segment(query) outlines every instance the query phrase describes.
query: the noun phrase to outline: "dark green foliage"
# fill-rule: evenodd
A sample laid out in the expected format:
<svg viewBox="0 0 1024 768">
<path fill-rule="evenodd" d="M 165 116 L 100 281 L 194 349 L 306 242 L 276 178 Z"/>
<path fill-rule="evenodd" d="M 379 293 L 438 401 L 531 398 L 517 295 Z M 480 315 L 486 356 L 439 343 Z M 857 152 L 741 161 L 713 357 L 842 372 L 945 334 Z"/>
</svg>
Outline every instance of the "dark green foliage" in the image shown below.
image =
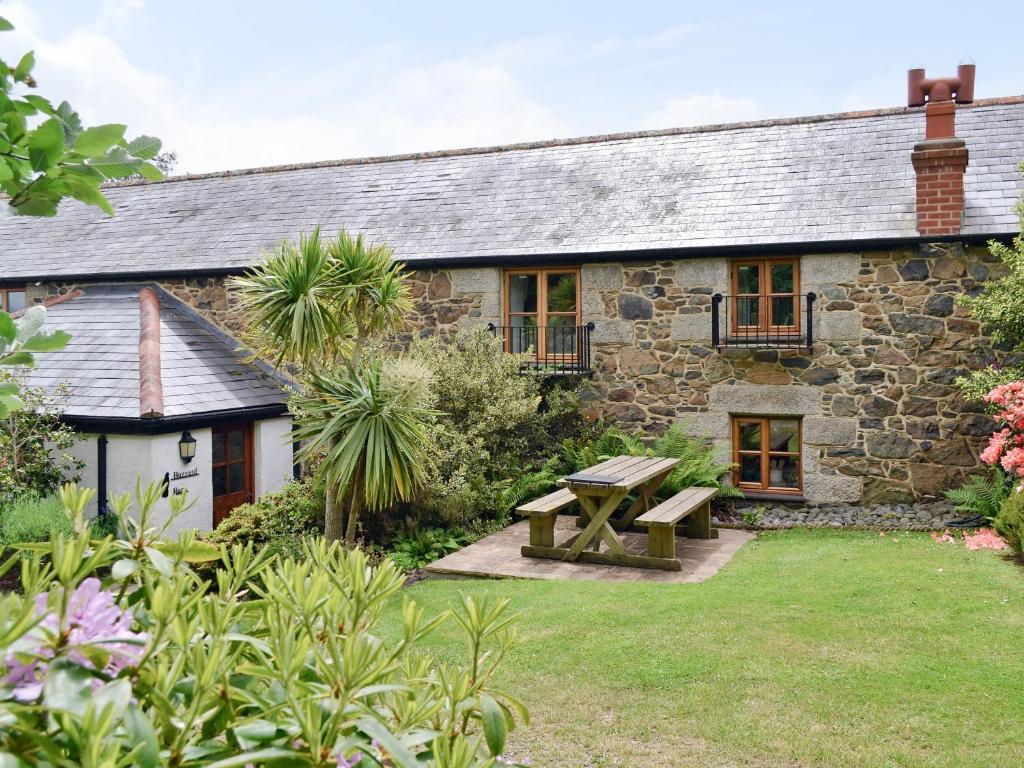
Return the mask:
<svg viewBox="0 0 1024 768">
<path fill-rule="evenodd" d="M 680 459 L 680 463 L 669 476 L 659 490 L 658 496 L 664 498 L 672 495 L 688 487 L 719 487 L 720 497 L 743 497 L 739 489 L 721 481 L 733 468 L 733 464 L 719 460 L 709 441 L 685 434 L 684 422 L 677 422 L 648 448 L 639 436 L 624 432 L 614 427 L 608 428 L 593 441 L 581 444 L 569 442 L 563 443 L 562 450 L 568 472 L 580 471 L 618 455 L 655 456 Z"/>
<path fill-rule="evenodd" d="M 1018 555 L 1024 555 L 1024 492 L 1012 492 L 1005 500 L 994 521 L 994 526 L 997 532 Z"/>
<path fill-rule="evenodd" d="M 996 518 L 1002 506 L 1010 494 L 1013 484 L 1012 479 L 997 465 L 989 477 L 971 476 L 968 483 L 960 488 L 949 490 L 945 492 L 946 498 L 955 503 L 955 510 L 975 515 L 981 515 L 991 520 Z"/>
<path fill-rule="evenodd" d="M 318 535 L 322 532 L 324 516 L 324 498 L 322 485 L 307 481 L 301 482 L 291 482 L 278 491 L 262 495 L 255 502 L 239 506 L 212 532 L 205 534 L 204 538 L 212 543 L 230 545 L 251 543 L 259 547 L 265 547 L 284 556 L 298 557 L 301 553 L 301 541 L 303 537 Z"/>
<path fill-rule="evenodd" d="M 401 534 L 395 539 L 389 556 L 400 569 L 407 571 L 422 568 L 440 558 L 463 547 L 470 542 L 469 537 L 457 529 L 447 530 L 437 527 L 420 529 L 409 534 Z"/>
<path fill-rule="evenodd" d="M 680 463 L 669 476 L 659 491 L 659 495 L 670 496 L 688 487 L 719 487 L 719 497 L 743 497 L 742 493 L 732 485 L 721 482 L 722 478 L 732 471 L 734 464 L 721 461 L 707 441 L 687 435 L 681 422 L 677 422 L 653 445 L 653 452 L 655 456 L 680 459 Z"/>
</svg>

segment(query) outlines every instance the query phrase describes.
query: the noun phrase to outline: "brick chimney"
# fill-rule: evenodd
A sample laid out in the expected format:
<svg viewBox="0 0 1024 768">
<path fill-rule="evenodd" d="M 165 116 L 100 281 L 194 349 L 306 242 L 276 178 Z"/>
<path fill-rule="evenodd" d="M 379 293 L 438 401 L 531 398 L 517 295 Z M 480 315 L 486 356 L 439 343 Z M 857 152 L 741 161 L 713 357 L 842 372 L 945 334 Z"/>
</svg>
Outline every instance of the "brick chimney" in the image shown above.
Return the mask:
<svg viewBox="0 0 1024 768">
<path fill-rule="evenodd" d="M 922 236 L 959 234 L 961 228 L 964 209 L 963 177 L 968 163 L 968 153 L 964 140 L 956 137 L 955 128 L 956 103 L 970 103 L 973 99 L 975 68 L 974 64 L 960 64 L 956 77 L 931 79 L 925 77 L 925 69 L 913 69 L 908 72 L 908 106 L 925 106 L 925 139 L 914 146 L 911 159 L 916 172 L 916 199 L 917 229 Z"/>
</svg>

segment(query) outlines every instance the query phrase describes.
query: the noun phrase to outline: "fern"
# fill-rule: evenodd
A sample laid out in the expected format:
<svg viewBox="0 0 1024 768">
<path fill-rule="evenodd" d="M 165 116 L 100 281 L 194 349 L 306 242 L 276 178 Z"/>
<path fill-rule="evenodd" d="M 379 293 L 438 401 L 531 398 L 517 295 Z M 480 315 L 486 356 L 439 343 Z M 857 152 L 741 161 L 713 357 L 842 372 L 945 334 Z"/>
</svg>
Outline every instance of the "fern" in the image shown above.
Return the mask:
<svg viewBox="0 0 1024 768">
<path fill-rule="evenodd" d="M 639 437 L 622 431 L 611 426 L 592 442 L 580 445 L 567 441 L 563 443 L 562 450 L 564 461 L 572 472 L 581 471 L 619 455 L 642 456 L 651 454 Z"/>
<path fill-rule="evenodd" d="M 719 460 L 708 441 L 685 434 L 682 422 L 677 422 L 656 441 L 653 450 L 653 455 L 681 460 L 659 489 L 659 495 L 670 496 L 688 487 L 718 487 L 720 497 L 727 498 L 744 496 L 735 486 L 721 482 L 722 478 L 734 469 L 734 464 Z"/>
<path fill-rule="evenodd" d="M 972 476 L 967 484 L 960 488 L 946 491 L 946 498 L 955 503 L 955 510 L 982 516 L 991 520 L 995 518 L 1011 490 L 1012 484 L 1011 479 L 1001 468 L 996 467 L 990 477 Z"/>
<path fill-rule="evenodd" d="M 524 501 L 538 497 L 550 490 L 561 475 L 558 471 L 560 462 L 556 456 L 547 460 L 539 470 L 523 474 L 503 481 L 499 495 L 500 513 L 506 517 L 513 509 Z"/>
</svg>

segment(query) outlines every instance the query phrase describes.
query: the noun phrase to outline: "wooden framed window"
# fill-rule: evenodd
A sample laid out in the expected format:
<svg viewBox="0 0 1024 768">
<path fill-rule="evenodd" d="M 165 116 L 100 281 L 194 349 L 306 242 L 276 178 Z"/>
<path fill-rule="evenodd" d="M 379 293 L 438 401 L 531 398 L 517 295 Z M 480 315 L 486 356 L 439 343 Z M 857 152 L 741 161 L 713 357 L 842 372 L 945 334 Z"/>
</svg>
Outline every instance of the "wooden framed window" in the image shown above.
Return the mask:
<svg viewBox="0 0 1024 768">
<path fill-rule="evenodd" d="M 799 281 L 799 259 L 745 259 L 733 261 L 731 282 L 736 308 L 732 315 L 732 332 L 741 334 L 764 333 L 783 331 L 788 335 L 799 332 L 800 322 Z"/>
<path fill-rule="evenodd" d="M 579 269 L 570 267 L 555 268 L 538 268 L 509 270 L 505 272 L 504 305 L 505 309 L 506 345 L 509 352 L 520 353 L 533 349 L 537 359 L 549 362 L 572 360 L 578 356 L 578 329 L 581 324 L 580 307 L 581 303 Z"/>
<path fill-rule="evenodd" d="M 23 286 L 10 286 L 8 287 L 0 287 L 0 309 L 9 313 L 17 312 L 26 308 L 27 300 L 26 288 Z"/>
<path fill-rule="evenodd" d="M 791 417 L 743 417 L 733 418 L 733 461 L 737 466 L 734 476 L 735 483 L 741 490 L 799 494 L 802 490 L 802 425 L 799 419 Z"/>
</svg>

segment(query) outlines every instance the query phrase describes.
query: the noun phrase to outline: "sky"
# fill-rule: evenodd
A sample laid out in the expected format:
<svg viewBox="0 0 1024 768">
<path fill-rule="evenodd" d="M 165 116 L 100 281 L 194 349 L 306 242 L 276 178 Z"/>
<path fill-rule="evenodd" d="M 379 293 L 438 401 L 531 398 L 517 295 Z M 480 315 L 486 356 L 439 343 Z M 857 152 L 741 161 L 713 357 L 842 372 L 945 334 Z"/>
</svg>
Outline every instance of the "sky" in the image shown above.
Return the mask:
<svg viewBox="0 0 1024 768">
<path fill-rule="evenodd" d="M 38 92 L 53 101 L 68 100 L 88 124 L 127 123 L 129 135 L 156 134 L 178 157 L 177 173 L 208 171 L 800 115 L 905 105 L 907 68 L 924 65 L 930 76 L 952 75 L 965 57 L 978 64 L 976 98 L 1024 94 L 1024 58 L 1019 43 L 1024 25 L 1024 2 L 872 2 L 622 2 L 531 2 L 337 2 L 233 0 L 0 0 L 0 13 L 16 25 L 14 32 L 0 34 L 0 58 L 13 63 L 28 49 L 36 51 Z"/>
</svg>

